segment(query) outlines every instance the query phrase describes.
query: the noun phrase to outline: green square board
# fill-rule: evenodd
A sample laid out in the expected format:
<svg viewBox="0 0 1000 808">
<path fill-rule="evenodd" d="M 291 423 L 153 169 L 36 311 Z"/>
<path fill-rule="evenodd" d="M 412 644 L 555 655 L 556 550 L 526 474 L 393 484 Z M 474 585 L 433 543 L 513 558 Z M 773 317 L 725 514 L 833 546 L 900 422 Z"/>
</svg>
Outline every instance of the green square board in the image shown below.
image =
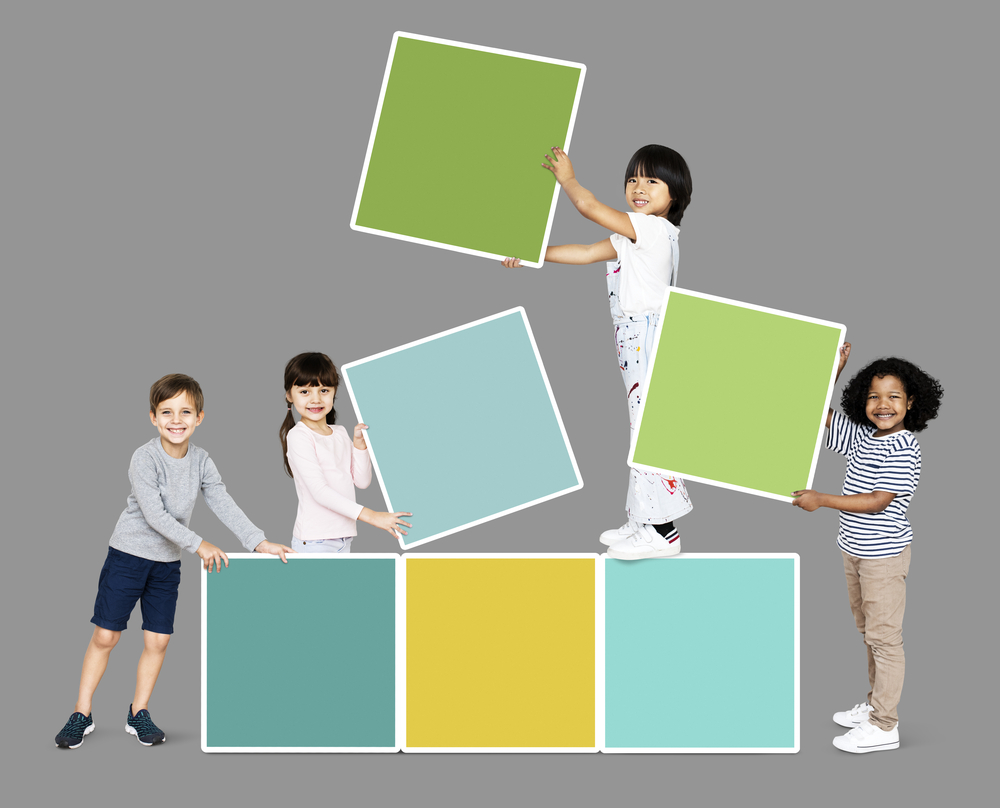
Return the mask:
<svg viewBox="0 0 1000 808">
<path fill-rule="evenodd" d="M 584 485 L 523 308 L 516 308 L 342 366 L 343 379 L 356 412 L 368 427 L 366 436 L 373 465 L 388 510 L 414 513 L 408 535 L 399 537 L 404 550 L 577 490 Z"/>
<path fill-rule="evenodd" d="M 660 326 L 650 362 L 629 456 L 629 466 L 648 471 L 670 473 L 692 480 L 790 502 L 793 491 L 811 487 L 834 383 L 839 351 L 847 329 L 842 325 L 672 287 L 665 296 L 660 315 Z"/>
<path fill-rule="evenodd" d="M 398 752 L 396 705 L 401 678 L 397 674 L 397 611 L 403 608 L 397 589 L 397 555 L 289 555 L 287 565 L 272 555 L 232 554 L 228 568 L 210 574 L 202 570 L 202 749 L 206 752 L 326 752 L 339 751 Z"/>
<path fill-rule="evenodd" d="M 526 266 L 541 266 L 559 190 L 551 173 L 541 168 L 543 155 L 554 146 L 569 147 L 586 67 L 580 64 L 398 32 L 393 39 L 352 217 L 352 229 L 491 258 L 519 257 Z"/>
<path fill-rule="evenodd" d="M 682 554 L 672 559 L 651 559 L 640 563 L 605 558 L 604 577 L 605 648 L 604 752 L 794 753 L 799 751 L 799 555 L 792 554 Z M 637 672 L 641 672 L 643 687 L 634 687 Z"/>
</svg>

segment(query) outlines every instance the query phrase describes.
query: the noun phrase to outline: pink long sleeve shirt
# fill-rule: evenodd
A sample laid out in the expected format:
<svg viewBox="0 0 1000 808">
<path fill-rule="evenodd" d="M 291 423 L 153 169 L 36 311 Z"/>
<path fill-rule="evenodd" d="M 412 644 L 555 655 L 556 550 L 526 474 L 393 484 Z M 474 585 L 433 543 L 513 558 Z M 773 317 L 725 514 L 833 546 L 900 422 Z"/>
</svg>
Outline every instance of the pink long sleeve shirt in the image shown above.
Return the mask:
<svg viewBox="0 0 1000 808">
<path fill-rule="evenodd" d="M 331 424 L 332 434 L 327 436 L 320 435 L 300 422 L 287 435 L 287 457 L 292 470 L 298 498 L 298 507 L 293 536 L 301 541 L 352 537 L 357 535 L 356 521 L 363 508 L 355 500 L 355 487 L 367 488 L 371 481 L 371 460 L 367 450 L 358 450 L 345 427 Z"/>
</svg>

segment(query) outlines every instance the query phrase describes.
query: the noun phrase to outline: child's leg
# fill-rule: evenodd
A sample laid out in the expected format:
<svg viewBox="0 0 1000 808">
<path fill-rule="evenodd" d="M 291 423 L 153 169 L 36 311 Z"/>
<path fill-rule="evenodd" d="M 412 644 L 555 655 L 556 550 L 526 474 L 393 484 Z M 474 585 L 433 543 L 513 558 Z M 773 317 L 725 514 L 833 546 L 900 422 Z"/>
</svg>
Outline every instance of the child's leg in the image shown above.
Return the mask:
<svg viewBox="0 0 1000 808">
<path fill-rule="evenodd" d="M 138 664 L 136 680 L 136 688 L 132 704 L 132 713 L 136 714 L 143 709 L 148 709 L 148 703 L 160 672 L 170 638 L 170 634 L 162 634 L 144 630 L 144 648 Z"/>
<path fill-rule="evenodd" d="M 631 469 L 626 502 L 626 509 L 629 520 L 641 524 L 661 524 L 672 521 L 691 511 L 692 505 L 683 478 Z M 630 431 L 634 430 L 641 398 L 642 387 L 648 371 L 648 361 L 655 342 L 658 315 L 616 324 L 616 340 L 619 362 L 626 388 L 630 422 Z M 661 346 L 665 352 L 668 346 Z"/>
<path fill-rule="evenodd" d="M 842 551 L 849 598 L 850 607 L 856 622 L 857 629 L 864 639 L 866 624 L 866 619 L 863 604 L 863 600 L 858 567 L 862 559 L 850 555 Z M 866 700 L 870 705 L 875 682 L 875 662 L 871 648 L 865 641 L 868 663 L 868 671 L 870 688 Z"/>
<path fill-rule="evenodd" d="M 908 545 L 900 555 L 881 559 L 853 559 L 857 568 L 857 590 L 851 593 L 851 576 L 847 575 L 853 611 L 856 599 L 860 597 L 863 621 L 856 616 L 856 621 L 863 632 L 868 651 L 870 685 L 869 703 L 873 708 L 868 720 L 883 731 L 891 731 L 898 722 L 897 708 L 901 693 L 905 670 L 905 660 L 901 633 L 905 604 L 905 581 L 909 569 L 910 549 Z"/>
<path fill-rule="evenodd" d="M 143 709 L 148 709 L 148 703 L 162 666 L 165 653 L 172 633 L 181 574 L 180 561 L 172 562 L 152 562 L 145 581 L 145 586 L 140 602 L 143 619 L 144 648 L 137 667 L 136 688 L 132 704 L 133 716 Z"/>
<path fill-rule="evenodd" d="M 78 697 L 74 710 L 85 716 L 91 715 L 92 709 L 92 699 L 106 669 L 111 651 L 117 644 L 121 635 L 121 631 L 111 631 L 100 626 L 96 626 L 84 657 Z"/>
</svg>

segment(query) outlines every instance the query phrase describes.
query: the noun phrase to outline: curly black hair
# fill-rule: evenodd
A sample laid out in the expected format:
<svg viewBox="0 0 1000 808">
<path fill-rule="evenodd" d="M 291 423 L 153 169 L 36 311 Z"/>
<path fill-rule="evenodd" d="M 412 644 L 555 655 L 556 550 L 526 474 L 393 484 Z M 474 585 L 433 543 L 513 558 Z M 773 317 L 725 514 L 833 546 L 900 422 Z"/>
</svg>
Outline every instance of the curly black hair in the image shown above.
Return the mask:
<svg viewBox="0 0 1000 808">
<path fill-rule="evenodd" d="M 911 362 L 897 357 L 877 359 L 859 371 L 842 391 L 841 405 L 844 415 L 855 424 L 863 425 L 870 424 L 866 412 L 866 403 L 872 380 L 876 377 L 894 376 L 902 381 L 907 397 L 913 397 L 912 407 L 907 411 L 904 421 L 904 427 L 913 432 L 922 431 L 931 419 L 937 417 L 944 391 L 939 382 Z"/>
</svg>

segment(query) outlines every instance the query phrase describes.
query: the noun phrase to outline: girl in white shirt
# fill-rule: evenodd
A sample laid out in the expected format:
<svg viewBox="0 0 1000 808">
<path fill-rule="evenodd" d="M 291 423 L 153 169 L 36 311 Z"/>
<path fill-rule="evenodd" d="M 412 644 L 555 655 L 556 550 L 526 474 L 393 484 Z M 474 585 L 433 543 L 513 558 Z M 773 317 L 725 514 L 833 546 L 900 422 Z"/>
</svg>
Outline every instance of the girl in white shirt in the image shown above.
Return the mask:
<svg viewBox="0 0 1000 808">
<path fill-rule="evenodd" d="M 335 425 L 334 399 L 340 378 L 332 361 L 323 353 L 302 353 L 287 362 L 284 374 L 287 413 L 279 431 L 286 471 L 294 480 L 298 497 L 298 506 L 292 544 L 296 552 L 315 553 L 326 552 L 349 553 L 353 537 L 357 535 L 356 520 L 363 521 L 385 530 L 399 540 L 399 534 L 407 535 L 401 526 L 412 527 L 400 517 L 413 515 L 407 512 L 390 513 L 373 511 L 356 503 L 354 488 L 367 488 L 371 481 L 371 462 L 364 436 L 365 424 L 356 424 L 352 436 L 343 426 Z M 301 418 L 296 425 L 292 412 L 293 407 Z"/>
<path fill-rule="evenodd" d="M 677 239 L 681 218 L 691 198 L 691 174 L 682 156 L 666 146 L 650 145 L 636 151 L 625 170 L 625 198 L 630 211 L 626 213 L 607 206 L 577 182 L 571 161 L 562 149 L 554 147 L 541 166 L 552 172 L 575 207 L 584 217 L 614 232 L 611 236 L 591 245 L 572 244 L 547 247 L 544 260 L 567 264 L 586 264 L 609 260 L 608 287 L 620 366 L 627 391 L 630 425 L 634 426 L 647 365 L 659 326 L 659 312 L 667 287 L 676 283 L 678 263 Z M 631 470 L 626 503 L 627 521 L 622 527 L 602 532 L 600 542 L 609 545 L 608 555 L 621 560 L 671 556 L 680 553 L 680 539 L 672 521 L 693 509 L 683 478 Z M 517 259 L 507 258 L 502 263 L 511 268 L 521 265 Z"/>
</svg>

